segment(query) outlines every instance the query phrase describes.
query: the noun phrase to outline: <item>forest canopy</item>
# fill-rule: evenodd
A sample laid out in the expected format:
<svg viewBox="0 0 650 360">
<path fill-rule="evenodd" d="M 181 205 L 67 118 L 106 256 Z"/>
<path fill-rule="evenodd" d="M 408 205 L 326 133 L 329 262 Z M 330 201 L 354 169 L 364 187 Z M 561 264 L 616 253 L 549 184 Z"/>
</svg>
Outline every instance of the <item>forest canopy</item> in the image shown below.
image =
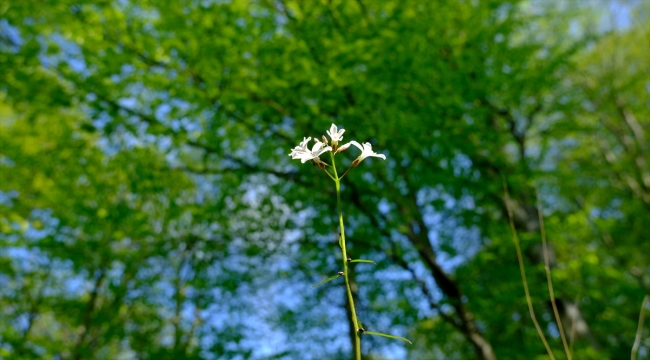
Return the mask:
<svg viewBox="0 0 650 360">
<path fill-rule="evenodd" d="M 320 138 L 333 123 L 344 130 L 346 141 L 368 142 L 387 159 L 368 159 L 345 176 L 341 191 L 349 255 L 375 263 L 352 263 L 349 281 L 364 329 L 407 337 L 413 344 L 382 337 L 361 336 L 363 359 L 383 359 L 650 359 L 650 303 L 650 76 L 650 3 L 642 0 L 544 1 L 466 0 L 452 1 L 342 0 L 8 1 L 0 5 L 0 359 L 351 359 L 354 336 L 345 288 L 338 279 L 310 288 L 341 270 L 336 190 L 318 167 L 292 160 L 287 154 L 306 137 Z M 340 154 L 342 168 L 350 166 L 357 153 L 353 147 Z M 524 289 L 519 265 L 524 265 L 529 296 Z M 551 274 L 555 302 L 549 292 L 547 274 Z M 531 304 L 539 330 L 529 314 Z"/>
</svg>

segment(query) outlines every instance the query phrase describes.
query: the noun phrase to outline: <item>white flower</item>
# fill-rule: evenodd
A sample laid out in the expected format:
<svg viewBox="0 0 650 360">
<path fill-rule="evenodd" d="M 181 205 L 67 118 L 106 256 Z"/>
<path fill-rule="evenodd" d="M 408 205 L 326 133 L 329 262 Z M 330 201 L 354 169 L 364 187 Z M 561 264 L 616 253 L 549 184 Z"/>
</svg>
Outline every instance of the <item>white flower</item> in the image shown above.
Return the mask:
<svg viewBox="0 0 650 360">
<path fill-rule="evenodd" d="M 307 138 L 305 137 L 303 140 L 298 146 L 291 150 L 291 152 L 288 156 L 292 156 L 292 160 L 297 158 L 297 154 L 309 151 L 308 147 L 307 145 L 310 140 L 311 142 L 311 137 Z"/>
<path fill-rule="evenodd" d="M 319 161 L 318 157 L 322 154 L 328 151 L 332 151 L 332 148 L 321 142 L 317 139 L 315 139 L 315 144 L 310 151 L 308 147 L 308 143 L 313 138 L 309 137 L 304 139 L 299 145 L 292 149 L 290 154 L 287 154 L 294 159 L 300 159 L 302 163 L 312 160 Z"/>
<path fill-rule="evenodd" d="M 351 144 L 355 146 L 361 150 L 362 154 L 358 158 L 353 161 L 352 166 L 356 167 L 362 161 L 367 157 L 375 157 L 382 158 L 384 161 L 386 158 L 386 156 L 382 154 L 378 154 L 372 151 L 372 147 L 369 142 L 363 143 L 363 146 L 355 141 L 351 141 L 351 142 L 342 146 L 342 148 L 347 148 Z"/>
<path fill-rule="evenodd" d="M 330 128 L 331 129 L 327 131 L 327 133 L 330 137 L 332 141 L 332 146 L 337 146 L 339 141 L 343 140 L 343 134 L 345 131 L 344 129 L 338 130 L 337 126 L 333 123 Z"/>
</svg>

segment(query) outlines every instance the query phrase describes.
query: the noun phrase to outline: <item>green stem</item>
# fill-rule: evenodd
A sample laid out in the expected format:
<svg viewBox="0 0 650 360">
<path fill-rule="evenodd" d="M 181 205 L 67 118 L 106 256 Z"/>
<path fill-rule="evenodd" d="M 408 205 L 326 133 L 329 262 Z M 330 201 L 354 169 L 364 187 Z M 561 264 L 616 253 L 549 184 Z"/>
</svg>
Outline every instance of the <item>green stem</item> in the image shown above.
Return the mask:
<svg viewBox="0 0 650 360">
<path fill-rule="evenodd" d="M 332 180 L 336 182 L 335 176 L 334 178 L 332 175 L 326 170 L 328 169 L 323 169 L 326 173 Z"/>
<path fill-rule="evenodd" d="M 354 167 L 350 166 L 345 172 L 339 179 L 339 180 L 343 178 L 350 170 L 351 169 Z"/>
<path fill-rule="evenodd" d="M 331 153 L 332 167 L 334 174 L 334 179 L 336 186 L 338 211 L 339 213 L 339 218 L 343 267 L 343 271 L 344 275 L 347 293 L 351 314 L 351 321 L 355 330 L 354 344 L 355 360 L 361 360 L 361 351 L 359 329 L 354 302 L 349 280 L 345 236 L 340 189 L 340 178 L 338 176 L 335 163 L 334 154 Z"/>
</svg>

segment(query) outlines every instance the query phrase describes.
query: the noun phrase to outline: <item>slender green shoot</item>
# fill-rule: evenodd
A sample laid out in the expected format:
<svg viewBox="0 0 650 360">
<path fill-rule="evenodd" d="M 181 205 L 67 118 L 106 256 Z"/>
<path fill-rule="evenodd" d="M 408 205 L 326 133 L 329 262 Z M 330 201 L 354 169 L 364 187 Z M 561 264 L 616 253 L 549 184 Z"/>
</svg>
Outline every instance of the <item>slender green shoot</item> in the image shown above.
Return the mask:
<svg viewBox="0 0 650 360">
<path fill-rule="evenodd" d="M 535 188 L 536 193 L 538 212 L 543 249 L 543 254 L 548 287 L 552 307 L 556 321 L 561 337 L 566 355 L 568 360 L 572 360 L 571 351 L 567 342 L 561 319 L 556 305 L 549 261 L 547 241 L 546 238 L 544 221 L 538 187 Z"/>
<path fill-rule="evenodd" d="M 530 316 L 541 339 L 546 349 L 550 359 L 555 360 L 553 353 L 537 320 L 534 311 L 531 298 L 529 292 L 523 260 L 518 235 L 514 223 L 511 206 L 511 202 L 505 177 L 502 178 L 505 196 L 505 203 L 509 219 L 510 226 L 515 244 L 524 290 L 529 310 Z"/>
<path fill-rule="evenodd" d="M 643 328 L 645 317 L 646 307 L 650 299 L 650 295 L 646 295 L 643 300 L 642 303 L 639 318 L 638 326 L 634 343 L 632 348 L 631 355 L 631 360 L 636 360 L 637 352 L 640 344 Z"/>
<path fill-rule="evenodd" d="M 340 184 L 340 179 L 338 176 L 336 168 L 334 153 L 330 152 L 334 176 L 333 177 L 336 186 L 337 200 L 337 204 L 339 216 L 340 236 L 340 245 L 342 253 L 343 270 L 349 306 L 350 306 L 351 318 L 355 333 L 353 348 L 354 347 L 355 360 L 361 360 L 361 351 L 359 331 L 359 326 L 356 320 L 357 318 L 353 295 L 350 286 L 347 256 L 344 225 L 342 208 Z"/>
</svg>

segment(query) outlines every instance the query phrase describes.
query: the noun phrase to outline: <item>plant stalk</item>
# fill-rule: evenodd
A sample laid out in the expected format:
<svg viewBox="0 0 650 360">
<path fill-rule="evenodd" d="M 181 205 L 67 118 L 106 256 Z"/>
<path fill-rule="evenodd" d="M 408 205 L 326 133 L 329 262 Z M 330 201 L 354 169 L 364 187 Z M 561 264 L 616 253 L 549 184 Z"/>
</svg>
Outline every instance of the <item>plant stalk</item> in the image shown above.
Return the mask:
<svg viewBox="0 0 650 360">
<path fill-rule="evenodd" d="M 349 278 L 345 236 L 340 189 L 340 179 L 338 176 L 335 163 L 334 155 L 331 152 L 332 167 L 334 175 L 334 179 L 336 186 L 338 211 L 339 215 L 340 235 L 341 239 L 340 240 L 342 254 L 343 270 L 348 300 L 350 307 L 351 317 L 350 321 L 352 321 L 355 332 L 354 342 L 353 346 L 356 360 L 361 360 L 361 351 L 359 330 L 353 296 L 350 285 Z"/>
<path fill-rule="evenodd" d="M 511 202 L 505 176 L 502 175 L 502 179 L 505 197 L 505 203 L 513 238 L 515 245 L 522 281 L 531 319 L 545 348 L 546 348 L 548 355 L 551 360 L 555 360 L 554 355 L 538 322 L 536 318 L 530 295 L 526 278 L 526 274 L 518 236 L 514 222 L 511 206 Z"/>
</svg>

